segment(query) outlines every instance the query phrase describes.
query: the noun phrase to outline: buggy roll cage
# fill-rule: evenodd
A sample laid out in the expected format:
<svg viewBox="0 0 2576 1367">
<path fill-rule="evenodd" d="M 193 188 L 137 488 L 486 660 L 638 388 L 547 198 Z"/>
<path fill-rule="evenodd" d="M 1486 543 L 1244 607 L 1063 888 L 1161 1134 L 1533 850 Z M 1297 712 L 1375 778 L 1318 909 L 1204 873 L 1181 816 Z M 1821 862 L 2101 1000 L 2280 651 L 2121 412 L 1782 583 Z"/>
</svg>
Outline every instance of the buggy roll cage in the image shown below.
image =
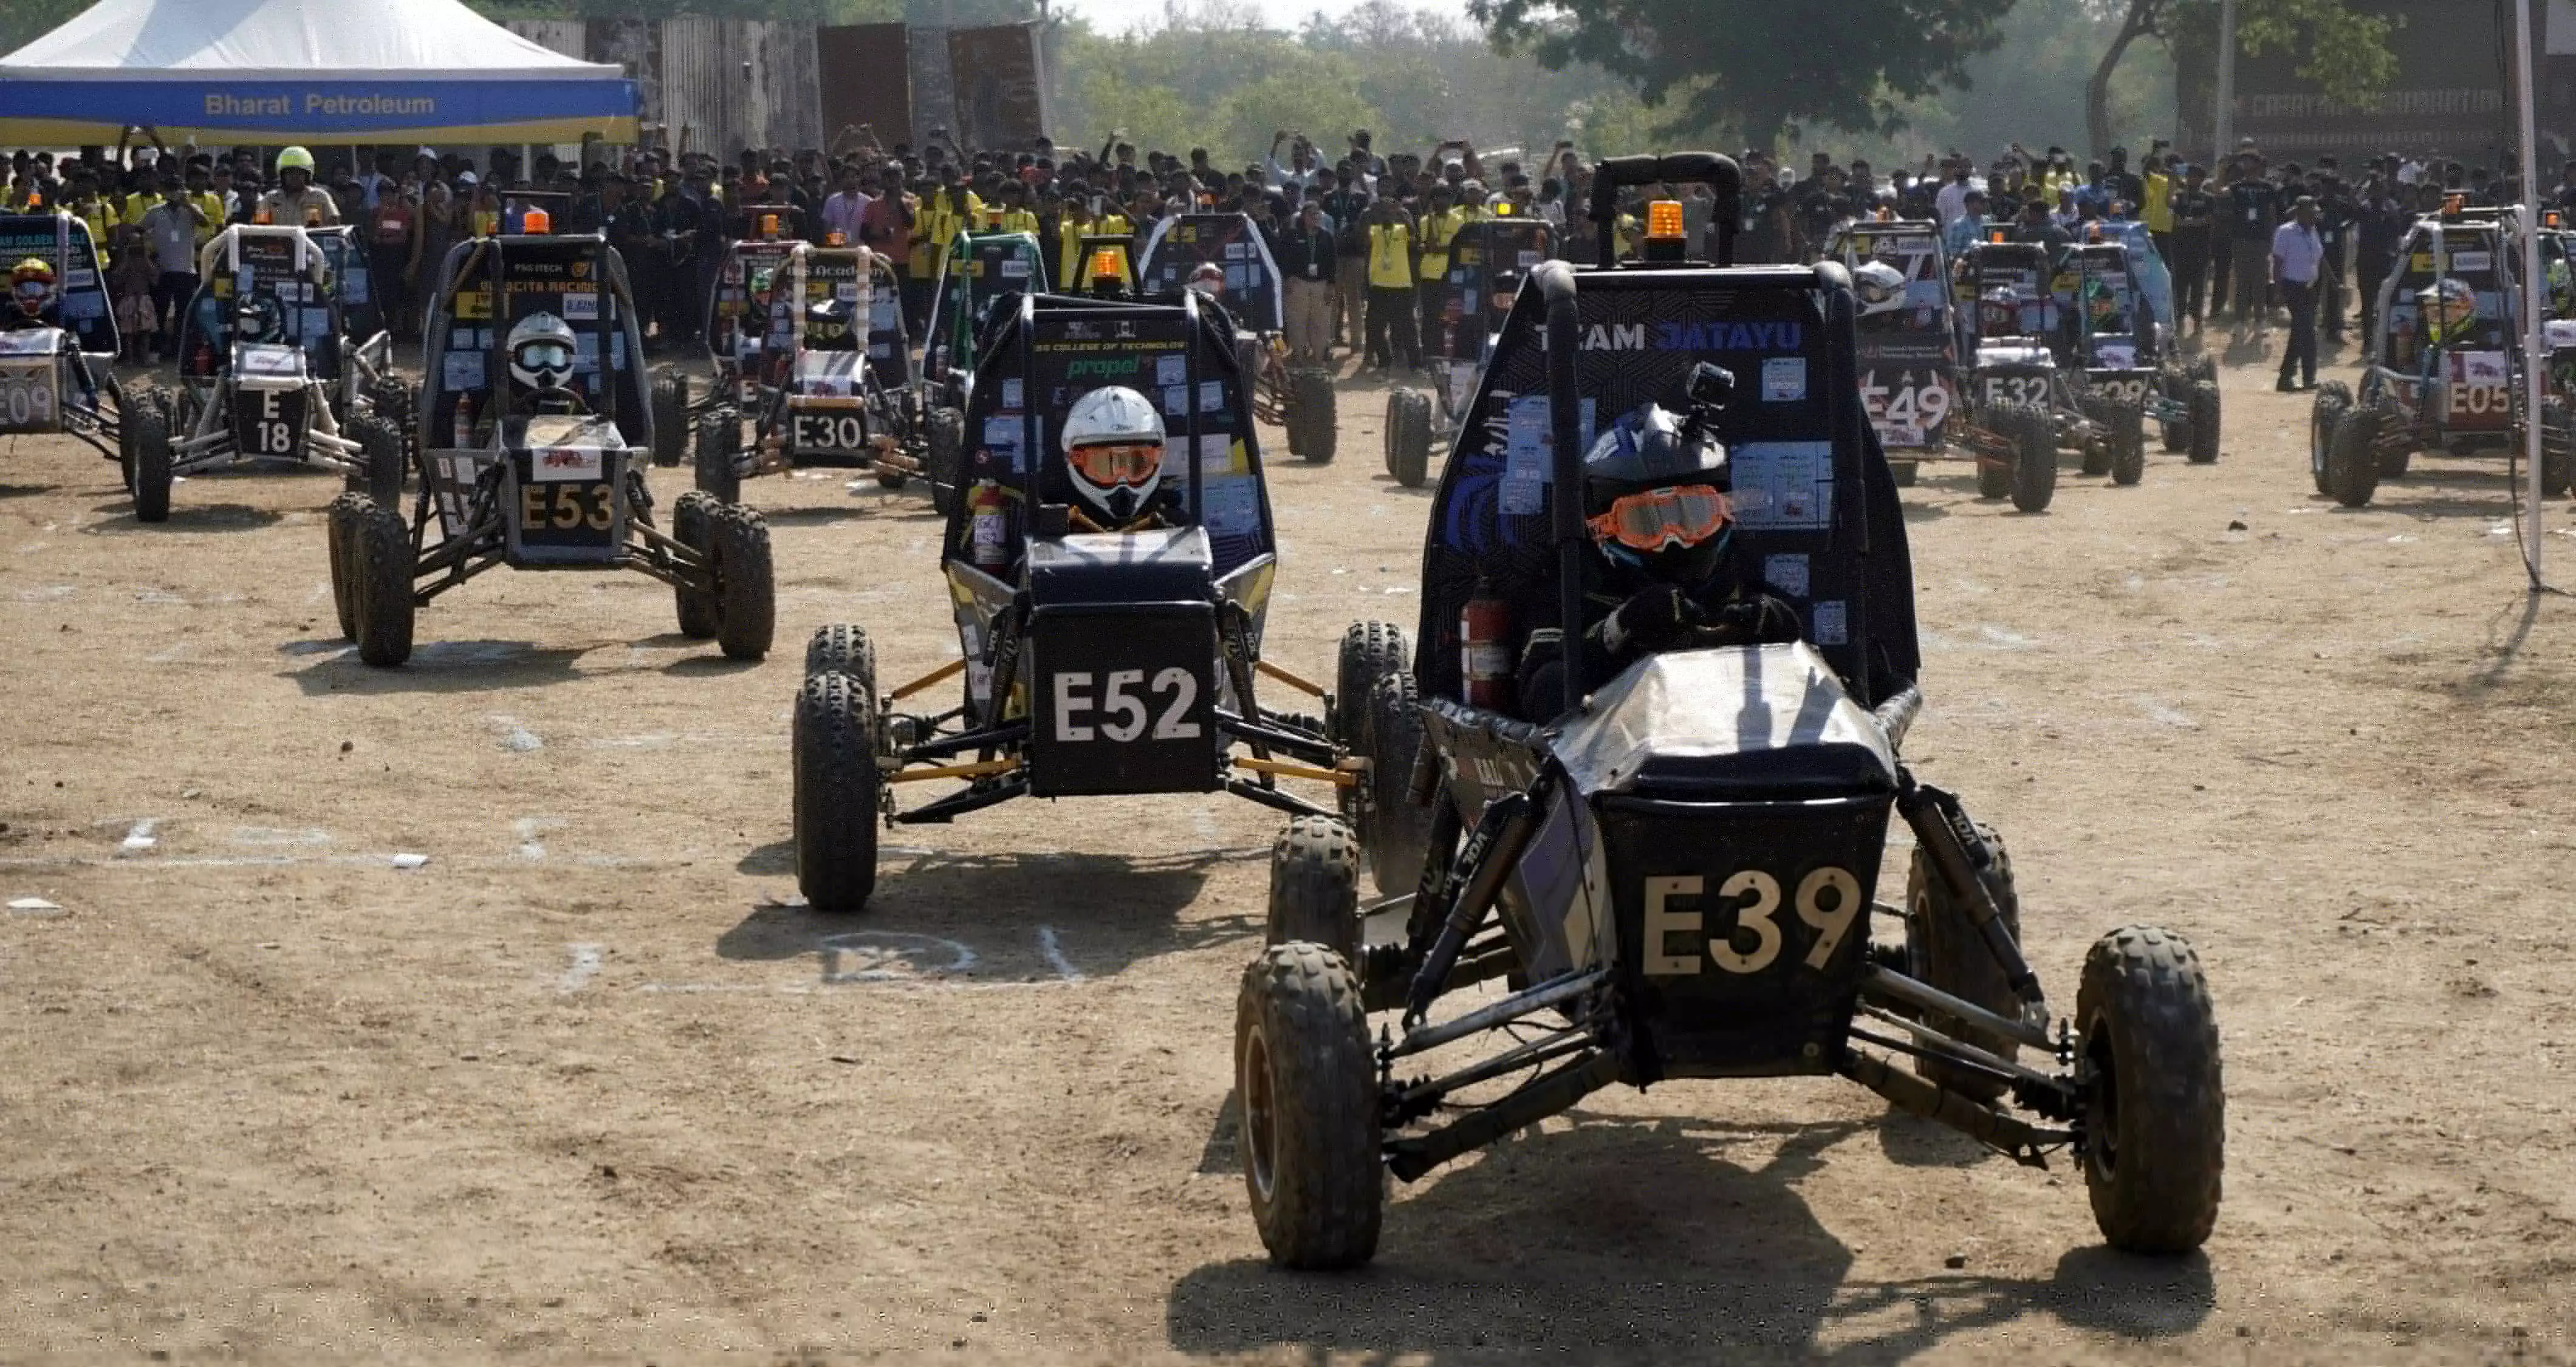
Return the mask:
<svg viewBox="0 0 2576 1367">
<path fill-rule="evenodd" d="M 446 324 L 427 337 L 423 362 L 420 449 L 452 448 L 463 443 L 431 439 L 434 433 L 452 429 L 454 403 L 469 394 L 496 396 L 504 402 L 500 411 L 490 413 L 497 434 L 513 384 L 508 373 L 508 328 L 517 321 L 508 304 L 506 259 L 513 248 L 583 248 L 591 287 L 603 296 L 591 319 L 562 318 L 569 327 L 592 335 L 597 378 L 584 398 L 593 415 L 612 420 L 629 445 L 650 448 L 650 407 L 643 389 L 643 360 L 631 308 L 611 305 L 608 294 L 623 299 L 630 291 L 622 259 L 601 234 L 513 235 L 477 237 L 453 246 L 440 274 L 440 290 L 431 298 L 432 319 Z M 474 349 L 485 358 L 482 385 L 449 387 L 445 364 L 460 315 L 457 305 L 469 289 L 480 289 L 489 299 L 483 330 L 492 334 L 488 344 Z M 477 424 L 487 416 L 488 405 L 474 413 Z"/>
</svg>

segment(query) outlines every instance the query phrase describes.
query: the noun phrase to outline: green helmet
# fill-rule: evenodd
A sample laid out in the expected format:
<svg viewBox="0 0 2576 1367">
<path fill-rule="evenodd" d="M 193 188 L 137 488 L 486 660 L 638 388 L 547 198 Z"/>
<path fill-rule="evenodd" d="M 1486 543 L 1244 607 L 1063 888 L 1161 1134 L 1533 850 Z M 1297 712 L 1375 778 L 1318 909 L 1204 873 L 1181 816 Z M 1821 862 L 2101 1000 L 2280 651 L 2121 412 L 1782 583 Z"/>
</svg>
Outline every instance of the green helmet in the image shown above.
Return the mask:
<svg viewBox="0 0 2576 1367">
<path fill-rule="evenodd" d="M 310 175 L 314 172 L 314 160 L 311 153 L 302 146 L 288 146 L 281 150 L 276 161 L 275 170 L 281 174 L 289 170 L 301 170 Z"/>
</svg>

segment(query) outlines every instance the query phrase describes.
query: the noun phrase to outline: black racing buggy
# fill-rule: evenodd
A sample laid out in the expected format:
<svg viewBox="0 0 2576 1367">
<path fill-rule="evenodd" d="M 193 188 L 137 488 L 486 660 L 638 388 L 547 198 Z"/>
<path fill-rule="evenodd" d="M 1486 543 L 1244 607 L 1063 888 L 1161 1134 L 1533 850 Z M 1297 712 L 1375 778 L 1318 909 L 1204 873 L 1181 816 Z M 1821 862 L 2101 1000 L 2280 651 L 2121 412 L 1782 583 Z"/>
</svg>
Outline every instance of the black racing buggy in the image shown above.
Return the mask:
<svg viewBox="0 0 2576 1367">
<path fill-rule="evenodd" d="M 652 367 L 650 398 L 654 441 L 653 464 L 667 467 L 681 464 L 704 420 L 718 408 L 729 404 L 738 411 L 756 411 L 760 402 L 760 352 L 769 335 L 773 283 L 797 242 L 772 233 L 727 242 L 707 289 L 705 344 L 710 384 L 701 391 L 680 363 Z"/>
<path fill-rule="evenodd" d="M 1145 246 L 1138 273 L 1140 294 L 1167 298 L 1188 287 L 1203 267 L 1221 272 L 1219 299 L 1243 331 L 1238 340 L 1242 370 L 1256 376 L 1255 403 L 1258 419 L 1283 428 L 1289 453 L 1312 463 L 1330 462 L 1338 444 L 1337 404 L 1332 371 L 1321 366 L 1290 366 L 1285 334 L 1285 285 L 1262 231 L 1244 213 L 1185 213 L 1158 221 Z"/>
<path fill-rule="evenodd" d="M 982 329 L 993 303 L 1008 294 L 1041 292 L 1049 287 L 1045 256 L 1035 236 L 1024 232 L 959 232 L 942 260 L 934 290 L 913 403 L 922 427 L 924 474 L 935 510 L 948 513 L 958 486 L 958 465 L 967 437 L 967 412 Z"/>
<path fill-rule="evenodd" d="M 1419 488 L 1427 481 L 1434 445 L 1450 440 L 1523 277 L 1541 262 L 1558 256 L 1556 231 L 1546 220 L 1505 216 L 1476 219 L 1461 226 L 1451 240 L 1448 272 L 1422 284 L 1427 324 L 1421 345 L 1436 382 L 1430 390 L 1398 385 L 1390 389 L 1383 428 L 1387 473 L 1405 488 Z"/>
<path fill-rule="evenodd" d="M 2152 327 L 2156 372 L 2144 395 L 2145 418 L 2157 424 L 2165 452 L 2183 454 L 2191 464 L 2213 464 L 2219 457 L 2223 415 L 2215 358 L 2183 345 L 2176 323 L 2170 270 L 2146 225 L 2133 219 L 2096 224 L 2096 230 L 2126 249 L 2133 297 L 2145 306 L 2132 317 L 2140 327 Z"/>
<path fill-rule="evenodd" d="M 1232 330 L 1186 290 L 1177 303 L 1024 294 L 987 328 L 967 415 L 968 447 L 939 553 L 960 642 L 959 658 L 888 691 L 879 688 L 874 647 L 860 626 L 826 626 L 811 639 L 794 715 L 794 827 L 799 888 L 816 909 L 855 912 L 874 892 L 879 824 L 941 822 L 1015 798 L 1228 791 L 1296 815 L 1332 813 L 1283 789 L 1279 779 L 1321 781 L 1346 794 L 1362 779 L 1333 721 L 1268 709 L 1254 692 L 1261 676 L 1333 704 L 1333 694 L 1261 659 L 1264 620 L 1279 562 L 1251 404 L 1253 378 L 1240 371 Z M 1108 532 L 1079 530 L 1072 475 L 1058 442 L 1077 399 L 1114 385 L 1142 396 L 1161 412 L 1164 474 L 1134 527 Z M 963 785 L 907 810 L 894 797 L 903 784 L 958 780 Z M 1379 671 L 1402 668 L 1403 633 L 1374 626 Z M 962 675 L 953 706 L 931 701 L 933 690 Z"/>
<path fill-rule="evenodd" d="M 407 450 L 395 417 L 410 411 L 391 367 L 390 340 L 380 332 L 362 342 L 352 336 L 342 310 L 342 277 L 332 269 L 332 252 L 305 227 L 243 224 L 226 227 L 199 250 L 200 284 L 183 315 L 178 342 L 178 387 L 172 403 L 166 461 L 137 444 L 132 487 L 138 511 L 166 514 L 170 479 L 248 462 L 295 462 L 340 471 L 347 487 L 388 505 L 400 498 Z"/>
<path fill-rule="evenodd" d="M 715 639 L 728 659 L 758 659 L 769 649 L 775 618 L 769 531 L 758 513 L 694 490 L 678 497 L 667 534 L 656 525 L 643 465 L 653 437 L 640 332 L 623 263 L 601 235 L 505 235 L 471 239 L 450 250 L 426 318 L 419 492 L 407 520 L 398 502 L 345 492 L 329 508 L 330 566 L 339 625 L 367 665 L 398 666 L 411 656 L 416 608 L 499 564 L 522 570 L 633 569 L 669 585 L 675 591 L 680 632 L 694 639 Z"/>
<path fill-rule="evenodd" d="M 12 280 L 12 298 L 0 301 L 0 436 L 68 434 L 120 465 L 129 493 L 136 488 L 138 462 L 167 464 L 168 397 L 149 385 L 128 396 L 121 388 L 113 370 L 122 346 L 96 247 L 83 220 L 67 214 L 0 214 L 0 269 L 12 270 L 30 259 L 41 262 L 53 278 Z M 148 522 L 167 517 L 168 472 L 162 467 L 148 484 L 160 493 L 157 505 L 137 500 L 137 517 Z"/>
<path fill-rule="evenodd" d="M 1903 296 L 1876 310 L 1865 310 L 1857 325 L 1861 394 L 1873 427 L 1887 455 L 1896 484 L 1911 487 L 1923 462 L 1974 458 L 1952 444 L 1951 416 L 1958 408 L 1955 387 L 1961 338 L 1951 295 L 1950 270 L 1938 225 L 1928 221 L 1863 219 L 1847 224 L 1833 239 L 1824 255 L 1852 272 L 1873 261 L 1888 265 L 1903 282 Z"/>
<path fill-rule="evenodd" d="M 2163 405 L 2163 348 L 2154 317 L 2124 247 L 2112 240 L 2072 245 L 2060 259 L 2052 287 L 2067 336 L 2065 350 L 2082 377 L 2081 404 L 2090 429 L 2082 435 L 2082 473 L 2089 476 L 2109 475 L 2115 485 L 2135 485 L 2145 470 L 2145 425 L 2151 405 Z"/>
<path fill-rule="evenodd" d="M 2338 380 L 2320 384 L 2311 407 L 2310 462 L 2314 488 L 2346 507 L 2367 506 L 2381 480 L 2403 477 L 2416 450 L 2447 449 L 2455 453 L 2522 448 L 2515 438 L 2515 385 L 2519 348 L 2512 317 L 2517 242 L 2503 210 L 2451 207 L 2417 220 L 2401 242 L 2396 264 L 2382 285 L 2359 392 Z M 2426 295 L 2438 305 L 2427 313 Z"/>
<path fill-rule="evenodd" d="M 343 412 L 369 412 L 399 433 L 404 441 L 404 465 L 408 469 L 417 430 L 416 388 L 395 369 L 393 337 L 382 308 L 369 255 L 354 225 L 305 229 L 325 260 L 330 291 L 337 301 L 347 357 L 337 396 Z"/>
<path fill-rule="evenodd" d="M 2219 1041 L 2208 990 L 2192 947 L 2168 931 L 2134 926 L 2101 938 L 2087 956 L 2072 1018 L 2056 1017 L 2018 943 L 2022 909 L 2002 840 L 1898 758 L 1920 698 L 1910 562 L 1899 496 L 1858 397 L 1853 295 L 1841 266 L 1734 268 L 1651 262 L 1605 270 L 1543 265 L 1518 297 L 1430 511 L 1416 684 L 1423 741 L 1407 797 L 1430 808 L 1429 851 L 1393 942 L 1364 939 L 1347 832 L 1316 819 L 1295 822 L 1274 848 L 1268 946 L 1241 980 L 1234 1051 L 1249 1204 L 1273 1262 L 1305 1269 L 1364 1264 L 1378 1244 L 1385 1188 L 1567 1109 L 1598 1088 L 1685 1079 L 1839 1075 L 2033 1167 L 2062 1149 L 2083 1172 L 2098 1227 L 2115 1248 L 2177 1254 L 2200 1246 L 2217 1216 L 2224 1141 Z M 1610 678 L 1584 678 L 1583 652 L 1560 652 L 1569 711 L 1539 718 L 1470 703 L 1461 620 L 1477 600 L 1500 599 L 1520 639 L 1601 616 L 1580 501 L 1589 412 L 1599 420 L 1684 393 L 1729 452 L 1736 556 L 1797 613 L 1798 642 L 1651 653 Z M 1723 156 L 1689 154 L 1604 162 L 1593 183 L 1604 260 L 1620 186 L 1656 181 L 1714 183 L 1721 260 L 1730 253 L 1738 172 Z M 1874 900 L 1892 811 L 1915 840 L 1901 909 Z M 1668 327 L 1676 347 L 1584 350 L 1585 337 Z M 1745 377 L 1723 411 L 1709 412 L 1708 367 Z M 1876 914 L 1902 924 L 1903 946 L 1871 943 Z M 1469 985 L 1498 981 L 1497 991 L 1439 1009 Z"/>
<path fill-rule="evenodd" d="M 817 247 L 799 242 L 760 279 L 753 295 L 767 311 L 759 326 L 747 321 L 742 330 L 759 336 L 740 345 L 732 390 L 696 419 L 694 486 L 728 503 L 738 502 L 743 478 L 805 467 L 859 468 L 874 472 L 881 486 L 897 488 L 922 466 L 917 454 L 907 450 L 913 435 L 908 393 L 886 389 L 870 356 L 876 254 L 865 247 Z"/>
<path fill-rule="evenodd" d="M 2052 501 L 2057 481 L 2057 450 L 2071 438 L 2078 446 L 2092 436 L 2092 425 L 2083 408 L 2081 373 L 2060 365 L 2059 349 L 2065 345 L 2063 314 L 2052 292 L 2053 268 L 2044 245 L 2004 241 L 1998 228 L 1988 241 L 1972 243 L 1953 266 L 1953 287 L 1962 329 L 1966 362 L 1961 382 L 1967 443 L 1977 460 L 1980 497 L 2009 497 L 2021 512 L 2042 511 Z"/>
</svg>

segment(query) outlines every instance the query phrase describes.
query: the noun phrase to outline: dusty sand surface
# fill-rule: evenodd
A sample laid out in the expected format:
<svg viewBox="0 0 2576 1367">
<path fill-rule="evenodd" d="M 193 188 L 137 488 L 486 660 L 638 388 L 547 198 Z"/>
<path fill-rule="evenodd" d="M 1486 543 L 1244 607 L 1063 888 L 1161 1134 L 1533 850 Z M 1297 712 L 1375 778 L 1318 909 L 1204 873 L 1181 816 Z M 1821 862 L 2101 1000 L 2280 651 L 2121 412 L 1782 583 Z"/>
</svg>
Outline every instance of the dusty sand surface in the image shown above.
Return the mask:
<svg viewBox="0 0 2576 1367">
<path fill-rule="evenodd" d="M 2161 921 L 2196 940 L 2222 1013 L 2231 1135 L 2224 1213 L 2203 1258 L 2137 1261 L 2101 1249 L 2076 1175 L 2022 1170 L 1833 1081 L 1621 1091 L 1396 1193 L 1374 1267 L 1333 1278 L 1270 1271 L 1248 1217 L 1228 1111 L 1233 993 L 1258 937 L 1274 814 L 1226 797 L 1020 804 L 890 836 L 876 904 L 856 919 L 791 909 L 786 724 L 805 634 L 834 619 L 871 629 L 889 682 L 954 655 L 921 499 L 845 491 L 842 474 L 751 483 L 777 542 L 780 648 L 753 667 L 675 635 L 670 593 L 638 576 L 495 573 L 423 610 L 412 664 L 371 671 L 335 639 L 319 513 L 335 484 L 283 473 L 184 482 L 167 526 L 137 526 L 110 465 L 63 439 L 0 448 L 0 893 L 61 907 L 0 917 L 0 1359 L 773 1361 L 809 1356 L 1320 1361 L 2568 1362 L 2576 1351 L 2576 931 L 2576 604 L 2523 593 L 2498 461 L 2431 457 L 2357 513 L 2310 494 L 2301 397 L 2275 396 L 2258 368 L 2229 372 L 2226 458 L 2206 469 L 2157 452 L 2136 489 L 2073 476 L 2044 516 L 1978 500 L 1964 466 L 1908 490 L 1931 701 L 1908 754 L 2012 840 L 2032 957 L 2064 1003 L 2086 945 L 2120 923 Z M 1378 462 L 1378 387 L 1346 388 L 1341 461 L 1272 471 L 1286 553 L 1271 658 L 1320 678 L 1348 620 L 1412 621 L 1423 495 L 1393 486 Z M 2576 583 L 2576 528 L 2563 501 L 2546 514 L 2559 582 Z"/>
</svg>

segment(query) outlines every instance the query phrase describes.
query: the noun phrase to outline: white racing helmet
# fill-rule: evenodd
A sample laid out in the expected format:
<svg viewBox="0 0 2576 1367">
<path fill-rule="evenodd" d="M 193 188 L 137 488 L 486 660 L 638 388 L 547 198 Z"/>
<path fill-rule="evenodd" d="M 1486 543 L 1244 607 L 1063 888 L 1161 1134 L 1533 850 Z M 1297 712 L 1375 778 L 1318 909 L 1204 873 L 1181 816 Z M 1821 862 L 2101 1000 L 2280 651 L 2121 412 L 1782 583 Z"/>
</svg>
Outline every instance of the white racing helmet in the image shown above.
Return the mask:
<svg viewBox="0 0 2576 1367">
<path fill-rule="evenodd" d="M 525 317 L 512 327 L 507 339 L 507 353 L 510 372 L 519 383 L 536 390 L 558 390 L 566 388 L 573 373 L 577 342 L 574 332 L 563 319 L 551 313 L 539 312 Z"/>
<path fill-rule="evenodd" d="M 1873 260 L 1858 267 L 1852 274 L 1855 292 L 1863 317 L 1896 311 L 1905 307 L 1906 283 L 1902 274 L 1886 262 Z"/>
<path fill-rule="evenodd" d="M 1121 385 L 1091 390 L 1073 403 L 1064 422 L 1061 440 L 1073 489 L 1088 507 L 1088 515 L 1103 527 L 1119 527 L 1133 520 L 1150 504 L 1160 485 L 1165 429 L 1159 413 L 1142 394 Z"/>
</svg>

